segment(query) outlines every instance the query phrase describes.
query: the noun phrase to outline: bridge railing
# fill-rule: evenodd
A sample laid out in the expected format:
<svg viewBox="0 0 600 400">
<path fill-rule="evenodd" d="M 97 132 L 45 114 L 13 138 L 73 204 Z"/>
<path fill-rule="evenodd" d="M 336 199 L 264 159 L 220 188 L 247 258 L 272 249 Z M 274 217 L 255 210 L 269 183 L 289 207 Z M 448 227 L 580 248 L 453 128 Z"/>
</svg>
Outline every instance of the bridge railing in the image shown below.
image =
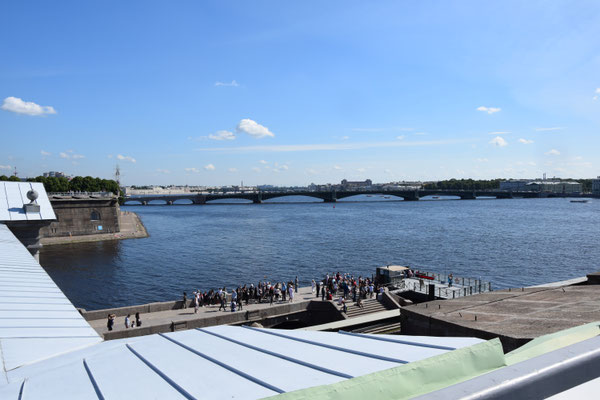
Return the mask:
<svg viewBox="0 0 600 400">
<path fill-rule="evenodd" d="M 492 288 L 491 282 L 473 278 L 453 277 L 453 284 L 449 287 L 448 276 L 444 274 L 433 273 L 429 272 L 420 272 L 420 274 L 433 279 L 415 277 L 411 278 L 397 278 L 392 280 L 392 284 L 404 291 L 413 291 L 425 294 L 429 294 L 429 284 L 435 284 L 435 296 L 447 299 L 458 298 L 480 293 L 491 292 Z"/>
</svg>

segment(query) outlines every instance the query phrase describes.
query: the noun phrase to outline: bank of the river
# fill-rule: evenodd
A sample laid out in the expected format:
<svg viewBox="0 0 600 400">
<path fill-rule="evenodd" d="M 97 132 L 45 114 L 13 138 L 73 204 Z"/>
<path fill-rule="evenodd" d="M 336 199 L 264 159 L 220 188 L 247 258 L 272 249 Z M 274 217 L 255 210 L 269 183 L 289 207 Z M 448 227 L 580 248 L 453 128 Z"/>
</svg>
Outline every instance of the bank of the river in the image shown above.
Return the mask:
<svg viewBox="0 0 600 400">
<path fill-rule="evenodd" d="M 116 240 L 138 238 L 147 238 L 149 235 L 144 225 L 139 217 L 136 213 L 128 211 L 120 211 L 120 232 L 116 233 L 97 234 L 89 235 L 81 235 L 58 237 L 52 237 L 42 238 L 41 241 L 42 245 L 55 245 L 79 243 L 94 242 L 110 240 Z"/>
</svg>

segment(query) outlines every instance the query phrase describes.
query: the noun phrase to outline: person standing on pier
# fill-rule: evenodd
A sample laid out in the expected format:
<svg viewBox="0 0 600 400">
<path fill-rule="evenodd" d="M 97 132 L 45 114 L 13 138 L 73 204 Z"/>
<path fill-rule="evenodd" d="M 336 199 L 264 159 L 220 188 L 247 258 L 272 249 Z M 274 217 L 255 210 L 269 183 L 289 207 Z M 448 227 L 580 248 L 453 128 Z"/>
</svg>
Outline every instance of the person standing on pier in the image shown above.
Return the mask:
<svg viewBox="0 0 600 400">
<path fill-rule="evenodd" d="M 113 329 L 114 324 L 115 316 L 114 314 L 108 314 L 108 316 L 107 327 L 108 331 L 112 331 Z"/>
<path fill-rule="evenodd" d="M 142 323 L 142 322 L 140 318 L 140 313 L 138 312 L 136 312 L 135 317 L 135 323 L 137 327 L 141 327 Z"/>
<path fill-rule="evenodd" d="M 289 287 L 289 302 L 293 302 L 294 298 L 294 285 L 290 284 Z"/>
<path fill-rule="evenodd" d="M 282 282 L 282 301 L 285 302 L 287 297 L 287 286 L 285 282 Z"/>
<path fill-rule="evenodd" d="M 311 284 L 311 289 L 313 296 L 315 293 L 316 287 L 316 283 L 314 279 L 312 279 Z"/>
<path fill-rule="evenodd" d="M 185 309 L 187 308 L 187 293 L 185 292 L 183 292 L 183 301 L 182 308 Z"/>
<path fill-rule="evenodd" d="M 127 314 L 127 315 L 124 321 L 125 327 L 125 329 L 128 329 L 130 326 L 130 314 Z"/>
</svg>

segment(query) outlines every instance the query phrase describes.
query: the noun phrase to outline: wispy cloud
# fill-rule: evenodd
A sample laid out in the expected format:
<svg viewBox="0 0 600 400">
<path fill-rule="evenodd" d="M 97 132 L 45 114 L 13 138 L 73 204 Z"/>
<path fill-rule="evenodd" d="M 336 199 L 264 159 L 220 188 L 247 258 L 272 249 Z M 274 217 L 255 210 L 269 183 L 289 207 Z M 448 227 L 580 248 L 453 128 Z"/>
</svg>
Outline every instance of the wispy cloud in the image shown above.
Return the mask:
<svg viewBox="0 0 600 400">
<path fill-rule="evenodd" d="M 265 165 L 269 163 L 265 160 L 261 160 L 258 162 Z"/>
<path fill-rule="evenodd" d="M 238 171 L 237 168 L 230 168 L 229 167 L 228 172 L 234 173 Z"/>
<path fill-rule="evenodd" d="M 156 169 L 156 172 L 164 174 L 169 174 L 171 171 L 167 169 Z"/>
<path fill-rule="evenodd" d="M 268 128 L 260 124 L 253 120 L 249 119 L 243 119 L 237 124 L 236 131 L 239 133 L 245 133 L 251 136 L 256 138 L 273 137 L 275 136 Z"/>
<path fill-rule="evenodd" d="M 208 135 L 208 138 L 214 140 L 233 140 L 237 137 L 231 132 L 226 130 L 220 130 L 213 134 Z"/>
<path fill-rule="evenodd" d="M 45 150 L 41 150 L 40 153 L 41 155 L 45 157 L 47 156 L 51 156 L 51 153 L 49 152 L 43 151 Z"/>
<path fill-rule="evenodd" d="M 496 136 L 496 137 L 492 139 L 489 143 L 494 145 L 498 147 L 504 147 L 508 145 L 508 143 L 504 138 L 500 136 Z"/>
<path fill-rule="evenodd" d="M 56 114 L 55 109 L 51 106 L 41 106 L 33 102 L 26 102 L 19 98 L 15 97 L 6 97 L 3 102 L 2 106 L 0 108 L 6 111 L 14 112 L 15 113 L 33 116 L 40 116 L 48 114 Z"/>
<path fill-rule="evenodd" d="M 593 96 L 593 100 L 595 101 L 598 100 L 600 93 L 600 87 L 598 89 L 597 87 L 594 93 L 596 94 Z"/>
<path fill-rule="evenodd" d="M 10 170 L 13 168 L 9 165 L 0 165 L 0 170 Z"/>
<path fill-rule="evenodd" d="M 396 137 L 397 140 L 401 140 L 405 139 L 405 135 L 400 135 Z"/>
<path fill-rule="evenodd" d="M 219 81 L 215 82 L 214 86 L 219 87 L 237 87 L 240 85 L 235 81 L 237 80 L 233 80 L 230 82 L 223 82 Z"/>
<path fill-rule="evenodd" d="M 480 158 L 476 159 L 476 161 L 481 163 L 485 162 L 487 162 L 490 161 L 486 158 Z"/>
<path fill-rule="evenodd" d="M 197 168 L 193 167 L 189 167 L 184 169 L 186 171 L 184 172 L 193 173 L 198 173 L 201 171 Z"/>
<path fill-rule="evenodd" d="M 334 165 L 333 168 L 335 170 L 342 170 L 342 167 L 338 165 Z"/>
<path fill-rule="evenodd" d="M 256 172 L 260 172 L 262 170 L 258 167 L 254 167 L 253 166 L 252 171 Z"/>
<path fill-rule="evenodd" d="M 209 165 L 204 166 L 204 169 L 208 171 L 213 171 L 217 168 L 212 164 L 207 164 Z"/>
<path fill-rule="evenodd" d="M 496 113 L 501 111 L 501 108 L 495 107 L 491 107 L 481 106 L 476 109 L 478 111 L 485 112 L 489 114 L 491 114 Z"/>
<path fill-rule="evenodd" d="M 230 147 L 197 148 L 196 151 L 213 152 L 292 152 L 315 151 L 333 151 L 360 150 L 372 148 L 399 147 L 437 146 L 442 145 L 466 142 L 468 140 L 440 140 L 438 141 L 431 141 L 409 142 L 404 141 L 382 142 L 368 142 L 346 143 L 316 144 L 282 145 L 264 145 L 252 146 Z"/>
<path fill-rule="evenodd" d="M 490 132 L 487 134 L 492 135 L 504 135 L 512 133 L 509 131 L 496 131 L 494 132 Z"/>
<path fill-rule="evenodd" d="M 75 154 L 73 150 L 68 150 L 65 152 L 61 152 L 59 153 L 59 157 L 65 159 L 72 159 L 74 160 L 81 159 L 85 158 L 85 156 L 80 154 Z"/>
<path fill-rule="evenodd" d="M 558 150 L 554 149 L 551 149 L 551 150 L 545 153 L 546 155 L 557 156 L 561 154 Z"/>
<path fill-rule="evenodd" d="M 523 139 L 525 138 L 522 138 L 518 139 L 519 142 L 523 144 L 531 144 L 535 142 L 533 140 Z"/>
<path fill-rule="evenodd" d="M 534 129 L 536 130 L 534 131 L 539 131 L 537 132 L 544 131 L 553 131 L 562 130 L 566 128 L 564 127 L 549 127 L 545 128 L 543 127 L 539 127 Z"/>
<path fill-rule="evenodd" d="M 116 158 L 123 161 L 127 161 L 132 163 L 136 163 L 136 159 L 130 156 L 123 155 L 119 154 L 117 154 Z"/>
</svg>

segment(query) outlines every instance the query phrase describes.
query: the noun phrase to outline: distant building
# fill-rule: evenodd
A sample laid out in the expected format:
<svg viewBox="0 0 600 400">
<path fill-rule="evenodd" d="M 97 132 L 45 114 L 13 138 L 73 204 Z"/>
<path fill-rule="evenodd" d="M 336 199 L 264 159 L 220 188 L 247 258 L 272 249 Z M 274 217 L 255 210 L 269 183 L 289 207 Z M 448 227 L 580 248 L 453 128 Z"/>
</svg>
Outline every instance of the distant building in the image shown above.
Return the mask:
<svg viewBox="0 0 600 400">
<path fill-rule="evenodd" d="M 515 191 L 528 191 L 533 189 L 527 187 L 528 184 L 532 182 L 532 180 L 510 180 L 506 181 L 501 181 L 500 184 L 500 190 Z"/>
<path fill-rule="evenodd" d="M 50 172 L 45 172 L 43 173 L 43 177 L 54 177 L 58 178 L 65 177 L 65 175 L 63 172 L 53 171 L 48 171 Z"/>
<path fill-rule="evenodd" d="M 579 182 L 569 181 L 539 181 L 535 182 L 531 182 L 526 185 L 527 189 L 524 190 L 545 193 L 560 193 L 564 194 L 571 193 L 580 193 L 582 190 L 582 186 Z"/>
<path fill-rule="evenodd" d="M 349 181 L 345 179 L 341 181 L 341 188 L 344 190 L 351 190 L 362 189 L 367 188 L 372 186 L 372 182 L 369 178 L 364 181 Z"/>
<path fill-rule="evenodd" d="M 598 178 L 592 180 L 592 193 L 600 195 L 600 176 L 596 177 Z"/>
</svg>

